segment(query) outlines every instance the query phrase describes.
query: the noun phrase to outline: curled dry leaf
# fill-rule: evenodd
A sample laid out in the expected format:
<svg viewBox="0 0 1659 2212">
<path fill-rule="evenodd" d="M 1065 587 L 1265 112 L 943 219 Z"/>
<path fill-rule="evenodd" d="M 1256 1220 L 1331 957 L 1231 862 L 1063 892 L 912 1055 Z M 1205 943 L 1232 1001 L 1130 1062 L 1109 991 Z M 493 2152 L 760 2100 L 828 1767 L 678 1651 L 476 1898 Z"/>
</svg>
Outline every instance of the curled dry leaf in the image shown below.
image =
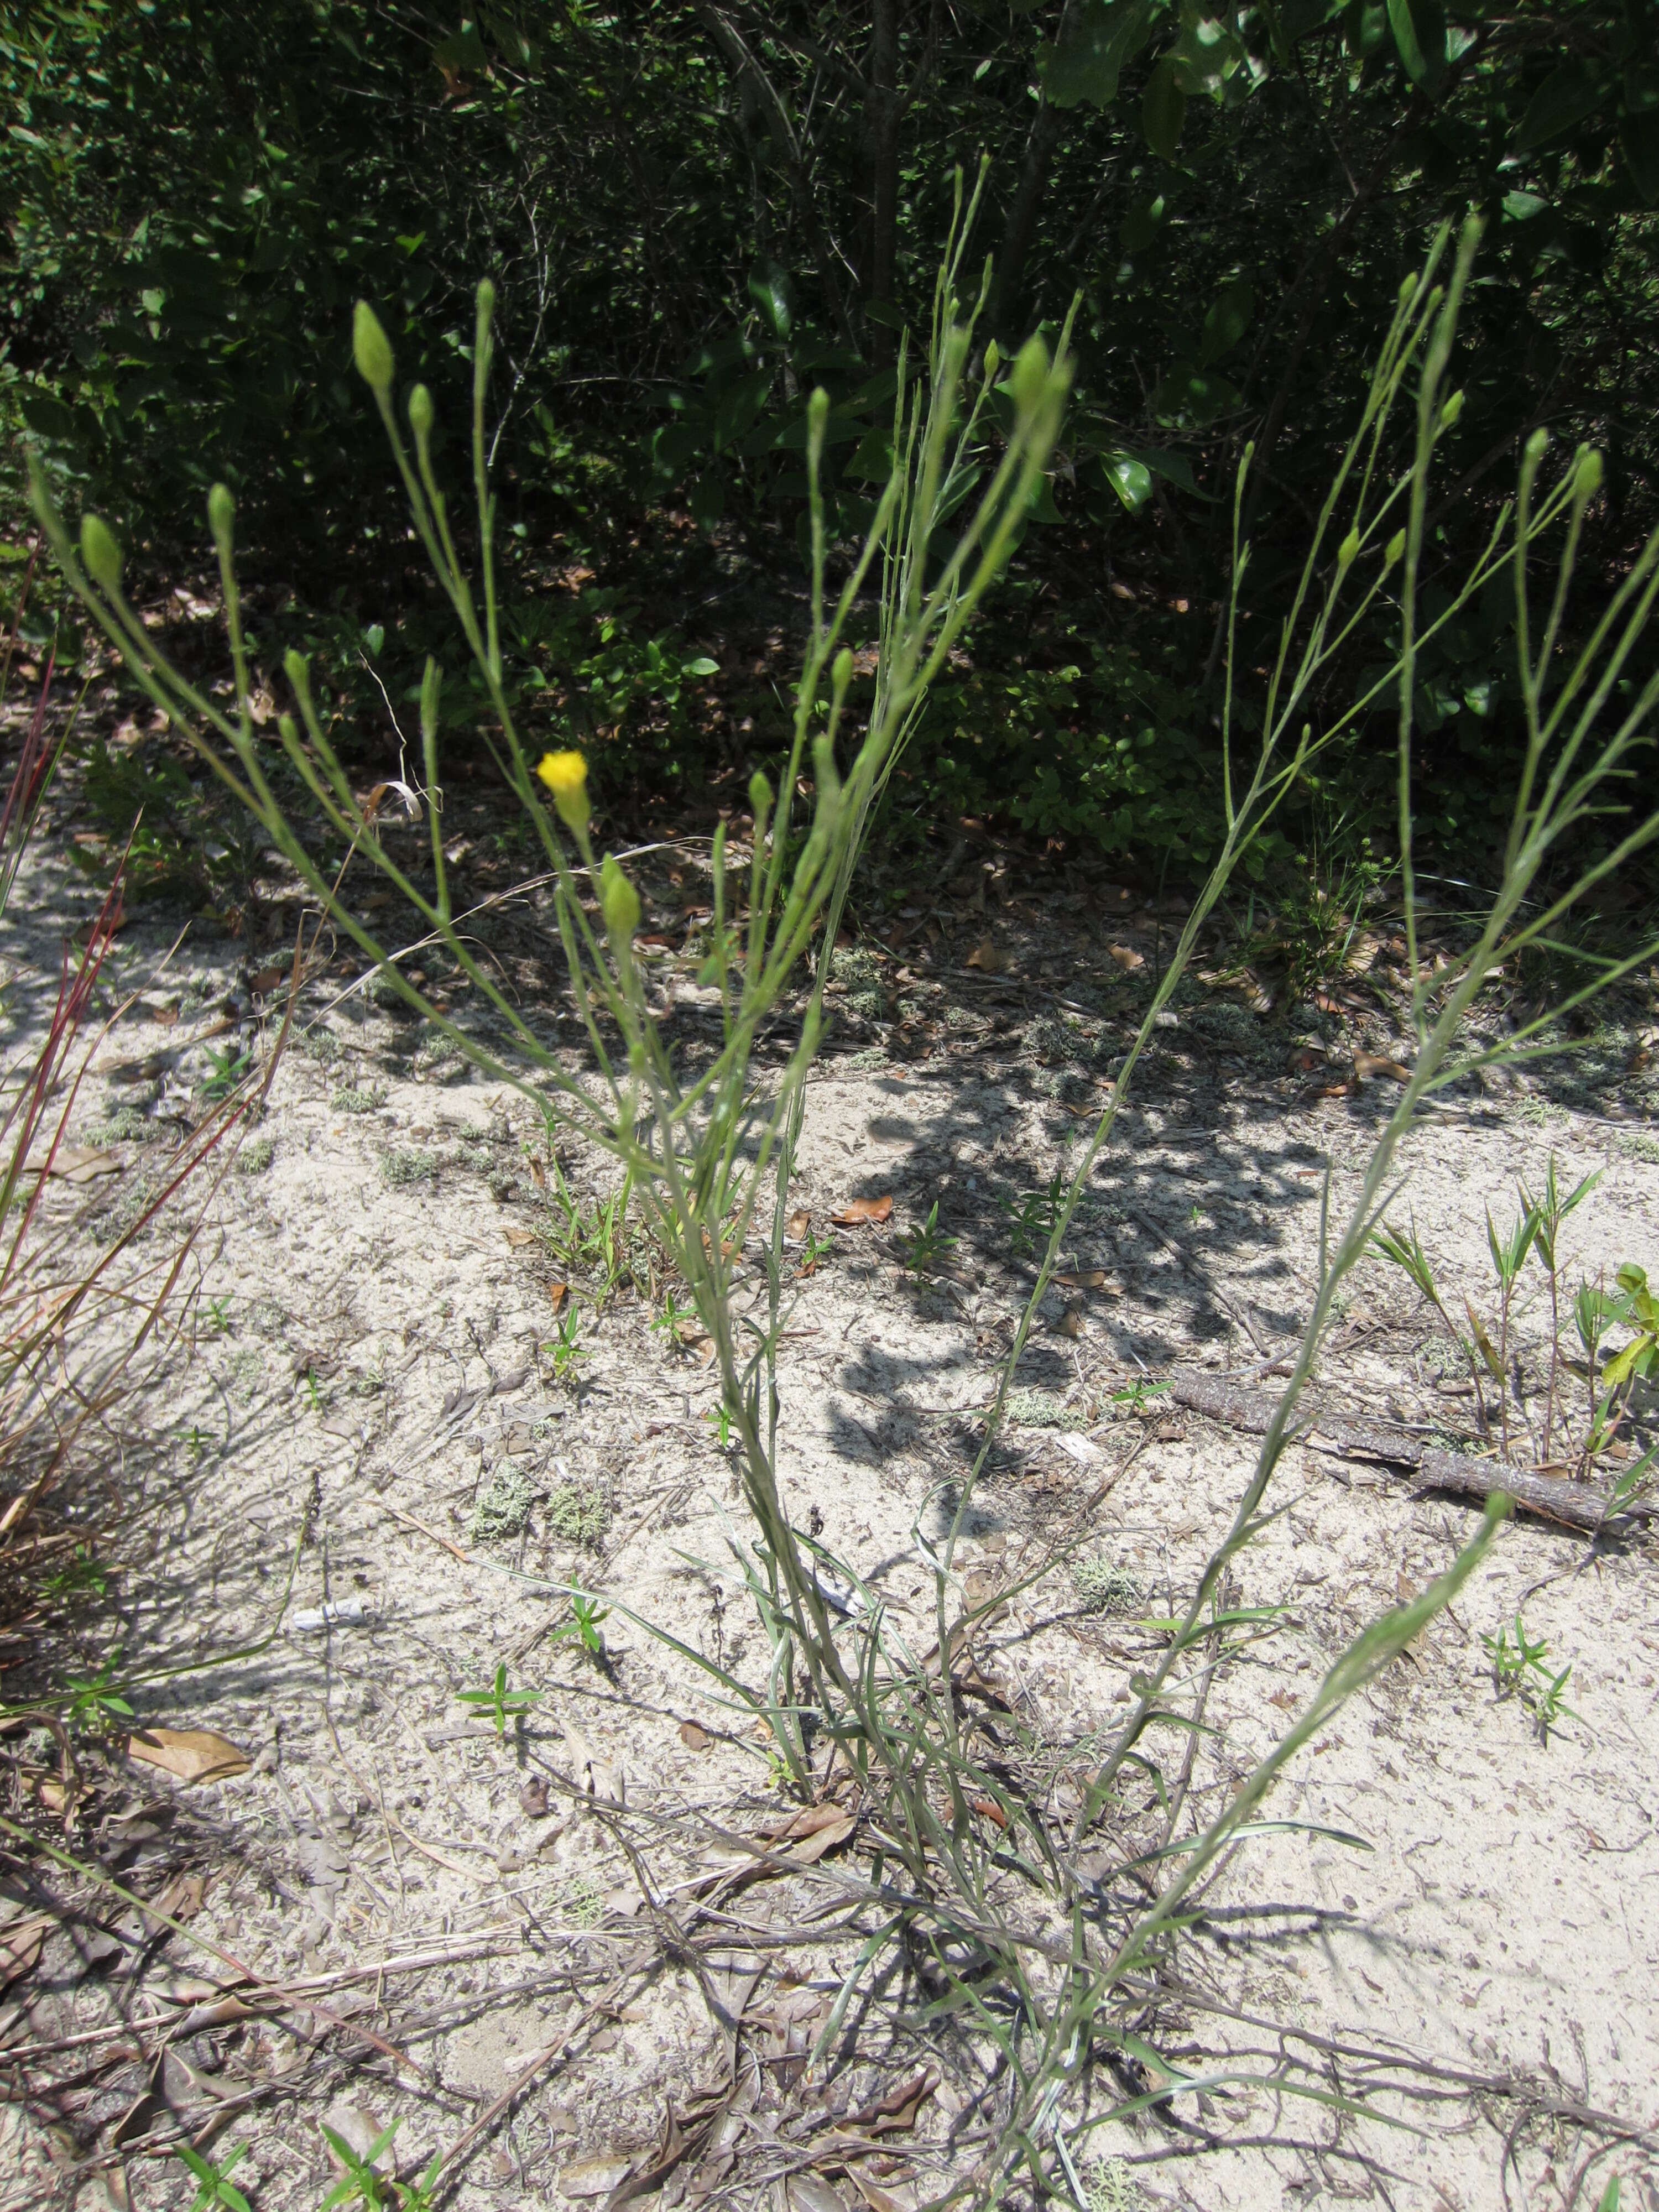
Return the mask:
<svg viewBox="0 0 1659 2212">
<path fill-rule="evenodd" d="M 568 1294 L 568 1285 L 561 1280 L 549 1284 L 550 1301 L 556 1313 L 559 1310 Z"/>
<path fill-rule="evenodd" d="M 610 2196 L 631 2173 L 635 2160 L 628 2154 L 613 2154 L 580 2160 L 566 2166 L 559 2175 L 559 2187 L 566 2197 L 580 2200 Z"/>
<path fill-rule="evenodd" d="M 986 936 L 967 957 L 965 966 L 977 969 L 988 975 L 997 975 L 1008 972 L 1012 963 L 1007 953 L 997 945 L 991 937 Z"/>
<path fill-rule="evenodd" d="M 1100 1288 L 1107 1284 L 1107 1275 L 1103 1268 L 1064 1272 L 1057 1272 L 1050 1279 L 1060 1286 L 1081 1289 Z"/>
<path fill-rule="evenodd" d="M 1125 945 L 1113 944 L 1108 947 L 1109 956 L 1117 967 L 1127 973 L 1137 971 L 1146 966 L 1145 955 L 1137 949 Z"/>
<path fill-rule="evenodd" d="M 856 1829 L 856 1817 L 833 1802 L 810 1808 L 772 1831 L 766 1839 L 773 1845 L 787 1844 L 787 1857 L 801 1865 L 812 1864 L 846 1841 Z"/>
<path fill-rule="evenodd" d="M 250 1762 L 246 1754 L 229 1740 L 210 1730 L 180 1730 L 160 1726 L 134 1730 L 128 1741 L 128 1754 L 131 1759 L 158 1767 L 185 1783 L 225 1779 L 248 1771 Z"/>
<path fill-rule="evenodd" d="M 703 1751 L 708 1747 L 712 1740 L 707 1732 L 695 1722 L 688 1720 L 681 1723 L 678 1732 L 682 1743 L 693 1751 Z"/>
<path fill-rule="evenodd" d="M 810 1232 L 811 1217 L 809 1210 L 802 1208 L 791 1214 L 786 1224 L 785 1237 L 786 1243 L 800 1243 L 805 1241 Z"/>
<path fill-rule="evenodd" d="M 831 1216 L 832 1224 L 839 1226 L 855 1226 L 866 1224 L 884 1224 L 890 1218 L 894 1204 L 892 1194 L 887 1194 L 878 1197 L 853 1199 L 842 1211 Z"/>
<path fill-rule="evenodd" d="M 1355 1052 L 1353 1062 L 1355 1079 L 1363 1082 L 1381 1075 L 1402 1083 L 1410 1081 L 1410 1070 L 1398 1061 L 1385 1056 L 1375 1055 L 1364 1052 Z"/>
<path fill-rule="evenodd" d="M 533 1231 L 521 1227 L 507 1226 L 503 1231 L 503 1234 L 509 1245 L 516 1249 L 520 1248 L 535 1241 Z"/>
<path fill-rule="evenodd" d="M 0 1930 L 0 1989 L 33 1968 L 37 1961 L 46 1936 L 53 1923 L 51 1915 L 40 1913 L 17 1918 Z"/>
<path fill-rule="evenodd" d="M 123 1165 L 119 1158 L 105 1151 L 92 1148 L 60 1146 L 49 1159 L 30 1162 L 30 1171 L 38 1175 L 42 1172 L 75 1184 L 83 1184 L 98 1177 L 119 1173 Z"/>
</svg>

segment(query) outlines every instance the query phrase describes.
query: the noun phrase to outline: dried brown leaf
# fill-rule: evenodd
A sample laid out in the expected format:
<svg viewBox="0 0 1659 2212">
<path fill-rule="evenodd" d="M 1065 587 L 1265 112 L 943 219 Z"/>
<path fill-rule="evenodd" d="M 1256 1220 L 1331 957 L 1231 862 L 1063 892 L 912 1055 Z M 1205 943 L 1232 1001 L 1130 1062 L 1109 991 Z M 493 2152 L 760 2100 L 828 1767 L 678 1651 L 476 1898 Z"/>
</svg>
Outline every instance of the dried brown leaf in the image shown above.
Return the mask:
<svg viewBox="0 0 1659 2212">
<path fill-rule="evenodd" d="M 1108 949 L 1109 957 L 1115 965 L 1127 973 L 1139 970 L 1146 965 L 1145 955 L 1137 949 L 1125 945 L 1113 944 Z"/>
<path fill-rule="evenodd" d="M 1083 1289 L 1103 1287 L 1108 1280 L 1104 1269 L 1092 1269 L 1056 1273 L 1050 1279 L 1060 1286 Z"/>
<path fill-rule="evenodd" d="M 678 1731 L 681 1741 L 689 1748 L 696 1751 L 703 1751 L 708 1747 L 712 1740 L 707 1732 L 693 1721 L 687 1720 L 681 1723 Z"/>
<path fill-rule="evenodd" d="M 1012 963 L 1007 953 L 997 945 L 993 939 L 988 934 L 968 956 L 965 965 L 992 975 L 1002 975 L 1009 971 Z"/>
<path fill-rule="evenodd" d="M 803 1208 L 793 1213 L 786 1224 L 785 1238 L 786 1243 L 800 1243 L 805 1241 L 810 1232 L 811 1218 L 809 1211 Z"/>
<path fill-rule="evenodd" d="M 831 1217 L 833 1225 L 846 1226 L 886 1223 L 892 1214 L 894 1201 L 891 1193 L 872 1198 L 854 1198 L 842 1210 Z"/>
<path fill-rule="evenodd" d="M 1398 1061 L 1388 1057 L 1357 1051 L 1352 1060 L 1356 1080 L 1363 1082 L 1378 1076 L 1384 1076 L 1402 1083 L 1410 1081 L 1410 1070 Z"/>
<path fill-rule="evenodd" d="M 37 1962 L 46 1936 L 53 1923 L 50 1914 L 40 1913 L 19 1918 L 0 1930 L 0 1989 L 33 1968 Z"/>
<path fill-rule="evenodd" d="M 507 1226 L 502 1232 L 509 1245 L 517 1249 L 533 1243 L 535 1239 L 534 1231 L 521 1227 Z"/>
<path fill-rule="evenodd" d="M 210 1730 L 177 1729 L 157 1726 L 135 1730 L 128 1741 L 128 1754 L 132 1759 L 162 1769 L 184 1783 L 225 1779 L 248 1771 L 250 1762 L 246 1754 L 228 1739 Z"/>
</svg>

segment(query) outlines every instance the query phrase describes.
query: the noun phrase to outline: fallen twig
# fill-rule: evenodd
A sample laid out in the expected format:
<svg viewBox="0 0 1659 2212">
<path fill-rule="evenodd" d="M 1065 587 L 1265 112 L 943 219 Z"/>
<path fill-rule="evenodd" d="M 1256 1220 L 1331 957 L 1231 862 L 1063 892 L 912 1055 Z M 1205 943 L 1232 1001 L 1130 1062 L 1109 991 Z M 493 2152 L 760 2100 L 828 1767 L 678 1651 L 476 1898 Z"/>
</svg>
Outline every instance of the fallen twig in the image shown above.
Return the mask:
<svg viewBox="0 0 1659 2212">
<path fill-rule="evenodd" d="M 1414 1468 L 1419 1489 L 1440 1489 L 1480 1498 L 1498 1491 L 1511 1498 L 1518 1509 L 1591 1534 L 1600 1531 L 1610 1515 L 1611 1492 L 1595 1485 L 1433 1447 L 1404 1429 L 1374 1419 L 1322 1408 L 1304 1397 L 1299 1403 L 1294 1440 L 1309 1448 L 1347 1460 L 1367 1460 Z M 1176 1370 L 1170 1378 L 1169 1395 L 1174 1402 L 1254 1435 L 1267 1432 L 1278 1407 L 1276 1397 L 1198 1370 Z M 1651 1517 L 1652 1504 L 1632 1500 L 1619 1512 Z"/>
</svg>

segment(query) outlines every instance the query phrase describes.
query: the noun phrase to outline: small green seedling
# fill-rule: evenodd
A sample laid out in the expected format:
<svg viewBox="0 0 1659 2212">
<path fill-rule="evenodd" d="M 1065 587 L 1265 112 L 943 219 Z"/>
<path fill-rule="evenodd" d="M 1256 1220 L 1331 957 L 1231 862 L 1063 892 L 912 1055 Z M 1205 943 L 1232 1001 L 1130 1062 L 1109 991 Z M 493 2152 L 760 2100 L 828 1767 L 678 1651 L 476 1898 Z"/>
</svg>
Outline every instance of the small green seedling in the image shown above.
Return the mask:
<svg viewBox="0 0 1659 2212">
<path fill-rule="evenodd" d="M 579 1341 L 579 1319 L 574 1306 L 558 1322 L 556 1337 L 544 1343 L 540 1349 L 551 1356 L 556 1382 L 574 1384 L 579 1363 L 588 1356 L 586 1350 Z"/>
<path fill-rule="evenodd" d="M 246 2197 L 227 2179 L 246 2154 L 246 2145 L 234 2146 L 222 2164 L 213 2164 L 187 2143 L 177 2145 L 175 2154 L 183 2161 L 199 2184 L 190 2212 L 213 2212 L 213 2208 L 225 2208 L 225 2212 L 252 2212 Z"/>
<path fill-rule="evenodd" d="M 89 1595 L 102 1599 L 107 1588 L 107 1571 L 86 1544 L 76 1544 L 72 1560 L 56 1571 L 46 1581 L 45 1587 L 47 1596 L 60 1599 Z"/>
<path fill-rule="evenodd" d="M 1138 1376 L 1128 1387 L 1111 1394 L 1111 1403 L 1126 1406 L 1132 1413 L 1139 1412 L 1152 1399 L 1167 1392 L 1170 1387 L 1168 1382 L 1155 1382 Z"/>
<path fill-rule="evenodd" d="M 334 2207 L 359 2202 L 372 2212 L 380 2212 L 404 2194 L 377 2170 L 375 2162 L 388 2149 L 402 2122 L 396 2120 L 374 2140 L 367 2154 L 360 2156 L 337 2131 L 320 2122 L 321 2132 L 343 2169 L 342 2176 L 322 2202 L 319 2212 L 333 2212 Z"/>
<path fill-rule="evenodd" d="M 88 1728 L 100 1732 L 107 1728 L 112 1720 L 133 1718 L 133 1707 L 112 1687 L 123 1653 L 118 1648 L 108 1656 L 98 1673 L 91 1678 L 70 1677 L 68 1682 L 69 1703 L 66 1718 L 70 1728 Z"/>
<path fill-rule="evenodd" d="M 509 1721 L 534 1708 L 541 1700 L 541 1692 L 527 1690 L 508 1690 L 507 1668 L 504 1662 L 498 1665 L 492 1682 L 488 1688 L 459 1692 L 457 1700 L 490 1717 L 495 1725 L 499 1740 L 505 1738 Z"/>
<path fill-rule="evenodd" d="M 1048 1242 L 1065 1199 L 1066 1180 L 1062 1170 L 1057 1168 L 1042 1193 L 1023 1193 L 1018 1206 L 1007 1200 L 999 1201 L 1009 1216 L 1011 1249 L 1015 1258 L 1031 1257 Z"/>
<path fill-rule="evenodd" d="M 680 1305 L 671 1289 L 665 1295 L 662 1311 L 653 1317 L 649 1324 L 651 1332 L 664 1335 L 672 1348 L 681 1349 L 684 1332 L 697 1322 L 694 1307 Z"/>
<path fill-rule="evenodd" d="M 229 1318 L 230 1298 L 227 1296 L 210 1298 L 207 1302 L 207 1324 L 216 1335 L 229 1334 L 231 1325 Z"/>
<path fill-rule="evenodd" d="M 900 1264 L 908 1271 L 921 1276 L 933 1271 L 946 1250 L 955 1245 L 958 1239 L 939 1230 L 937 1219 L 939 1207 L 935 1200 L 925 1224 L 914 1228 L 900 1242 Z"/>
<path fill-rule="evenodd" d="M 253 1061 L 251 1048 L 238 1052 L 233 1047 L 220 1050 L 210 1046 L 204 1048 L 213 1072 L 199 1086 L 201 1096 L 207 1101 L 221 1101 L 229 1096 L 252 1071 Z"/>
<path fill-rule="evenodd" d="M 714 1428 L 720 1449 L 724 1451 L 729 1449 L 732 1442 L 732 1426 L 729 1409 L 723 1404 L 719 1407 L 708 1410 L 704 1414 L 703 1419 Z"/>
<path fill-rule="evenodd" d="M 1563 1692 L 1572 1670 L 1571 1663 L 1553 1674 L 1547 1663 L 1549 1646 L 1545 1639 L 1531 1640 L 1518 1613 L 1514 1622 L 1515 1642 L 1510 1643 L 1508 1632 L 1501 1627 L 1496 1638 L 1483 1634 L 1481 1642 L 1492 1662 L 1499 1698 L 1516 1696 L 1534 1715 L 1541 1740 L 1547 1741 L 1550 1729 L 1563 1717 L 1579 1717 L 1564 1701 Z"/>
<path fill-rule="evenodd" d="M 557 1642 L 574 1638 L 579 1640 L 588 1653 L 603 1665 L 608 1656 L 601 1624 L 609 1618 L 609 1608 L 600 1605 L 598 1600 L 576 1590 L 571 1599 L 573 1620 L 553 1631 L 553 1641 Z"/>
<path fill-rule="evenodd" d="M 823 1259 L 832 1253 L 835 1248 L 834 1237 L 819 1236 L 809 1229 L 802 1257 L 797 1271 L 799 1275 L 804 1277 L 815 1273 Z"/>
</svg>

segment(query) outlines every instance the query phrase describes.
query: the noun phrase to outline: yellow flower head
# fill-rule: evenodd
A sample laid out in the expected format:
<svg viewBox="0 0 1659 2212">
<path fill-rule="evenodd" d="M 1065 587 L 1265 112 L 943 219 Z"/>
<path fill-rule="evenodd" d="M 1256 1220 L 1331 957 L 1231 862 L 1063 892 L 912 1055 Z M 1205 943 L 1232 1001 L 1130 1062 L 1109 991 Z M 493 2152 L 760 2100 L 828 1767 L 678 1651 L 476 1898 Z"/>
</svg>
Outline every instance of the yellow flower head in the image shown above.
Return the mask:
<svg viewBox="0 0 1659 2212">
<path fill-rule="evenodd" d="M 586 787 L 586 764 L 582 754 L 573 750 L 544 755 L 536 772 L 551 793 L 559 816 L 572 831 L 580 834 L 586 827 L 592 813 Z"/>
</svg>

